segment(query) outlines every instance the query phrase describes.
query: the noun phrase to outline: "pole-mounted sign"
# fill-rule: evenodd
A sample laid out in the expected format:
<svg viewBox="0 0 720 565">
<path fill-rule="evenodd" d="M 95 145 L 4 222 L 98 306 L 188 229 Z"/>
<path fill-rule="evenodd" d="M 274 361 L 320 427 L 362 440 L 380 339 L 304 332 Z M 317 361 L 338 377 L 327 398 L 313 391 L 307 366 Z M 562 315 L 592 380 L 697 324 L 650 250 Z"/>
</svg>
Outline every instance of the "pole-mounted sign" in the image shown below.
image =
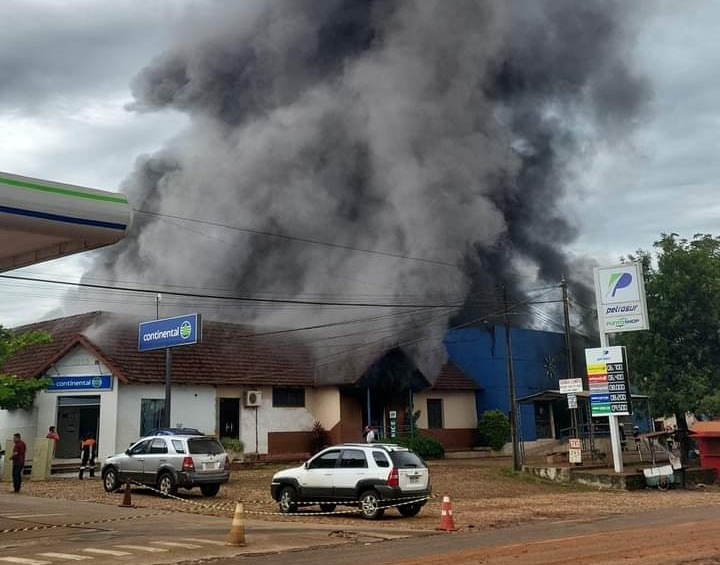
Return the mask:
<svg viewBox="0 0 720 565">
<path fill-rule="evenodd" d="M 201 317 L 198 313 L 144 322 L 139 323 L 138 342 L 138 350 L 142 352 L 151 350 L 195 344 L 201 341 L 202 334 Z"/>
<path fill-rule="evenodd" d="M 589 390 L 592 413 L 592 417 L 615 415 L 632 415 L 632 409 L 630 399 L 631 395 L 628 381 L 627 360 L 624 347 L 616 346 L 604 348 L 591 348 L 585 350 Z"/>
<path fill-rule="evenodd" d="M 614 333 L 649 329 L 643 277 L 641 265 L 637 262 L 609 267 L 594 267 L 595 289 L 599 329 L 601 333 Z"/>
<path fill-rule="evenodd" d="M 187 315 L 149 321 L 140 323 L 138 334 L 138 350 L 141 352 L 159 349 L 165 349 L 165 403 L 163 413 L 163 427 L 171 427 L 171 403 L 172 359 L 171 348 L 199 343 L 202 338 L 202 322 L 200 314 Z"/>
</svg>

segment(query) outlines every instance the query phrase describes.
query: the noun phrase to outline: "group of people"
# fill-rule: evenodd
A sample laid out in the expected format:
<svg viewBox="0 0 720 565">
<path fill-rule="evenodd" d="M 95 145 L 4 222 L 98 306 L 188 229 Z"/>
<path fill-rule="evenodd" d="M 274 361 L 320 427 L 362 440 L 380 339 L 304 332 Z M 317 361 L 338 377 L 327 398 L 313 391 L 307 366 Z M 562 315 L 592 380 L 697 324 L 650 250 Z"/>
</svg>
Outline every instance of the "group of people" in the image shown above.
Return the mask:
<svg viewBox="0 0 720 565">
<path fill-rule="evenodd" d="M 20 492 L 22 481 L 22 477 L 25 465 L 27 447 L 19 432 L 13 435 L 13 449 L 11 457 L 12 465 L 13 490 L 16 494 Z M 86 470 L 90 477 L 94 477 L 95 469 L 95 460 L 97 456 L 97 442 L 93 433 L 88 433 L 82 436 L 80 444 L 80 455 L 81 463 L 79 471 L 79 479 L 82 479 Z M 50 426 L 47 433 L 46 438 L 53 440 L 53 450 L 60 438 L 56 430 L 55 426 Z"/>
</svg>

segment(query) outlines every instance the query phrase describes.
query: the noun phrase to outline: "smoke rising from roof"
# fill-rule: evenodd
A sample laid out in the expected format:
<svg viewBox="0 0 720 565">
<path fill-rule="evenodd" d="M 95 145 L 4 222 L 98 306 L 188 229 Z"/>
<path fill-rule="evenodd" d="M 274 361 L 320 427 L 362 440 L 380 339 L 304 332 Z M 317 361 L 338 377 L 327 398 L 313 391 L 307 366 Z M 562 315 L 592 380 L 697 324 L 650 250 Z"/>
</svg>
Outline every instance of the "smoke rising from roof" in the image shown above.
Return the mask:
<svg viewBox="0 0 720 565">
<path fill-rule="evenodd" d="M 138 280 L 280 297 L 351 298 L 360 301 L 465 303 L 465 308 L 389 316 L 342 333 L 361 334 L 331 342 L 339 347 L 318 353 L 318 364 L 333 372 L 352 366 L 362 367 L 388 347 L 401 343 L 432 379 L 444 356 L 440 341 L 449 321 L 465 323 L 499 311 L 497 285 L 506 284 L 515 300 L 540 281 L 557 282 L 563 273 L 573 279 L 573 260 L 565 252 L 578 230 L 560 206 L 578 162 L 591 158 L 593 145 L 625 135 L 648 95 L 645 84 L 624 64 L 631 50 L 631 9 L 621 2 L 558 0 L 479 1 L 258 0 L 239 3 L 218 2 L 188 15 L 187 27 L 176 31 L 177 42 L 143 69 L 134 80 L 132 109 L 141 113 L 174 108 L 191 115 L 192 125 L 155 155 L 142 157 L 124 187 L 135 207 L 155 213 L 195 217 L 219 223 L 460 264 L 461 268 L 319 246 L 137 213 L 133 235 L 104 253 L 85 277 Z M 366 309 L 276 309 L 225 305 L 211 317 L 285 327 L 378 314 Z M 531 278 L 515 277 L 520 270 Z"/>
</svg>

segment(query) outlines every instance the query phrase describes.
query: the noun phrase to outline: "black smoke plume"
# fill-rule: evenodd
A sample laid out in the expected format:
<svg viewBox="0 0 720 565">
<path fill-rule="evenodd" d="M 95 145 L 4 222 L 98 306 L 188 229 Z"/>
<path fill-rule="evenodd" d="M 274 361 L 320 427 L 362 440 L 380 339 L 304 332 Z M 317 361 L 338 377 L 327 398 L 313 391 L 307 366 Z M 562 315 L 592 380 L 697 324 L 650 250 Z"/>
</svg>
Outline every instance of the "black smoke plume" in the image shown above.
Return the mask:
<svg viewBox="0 0 720 565">
<path fill-rule="evenodd" d="M 592 157 L 593 147 L 627 134 L 648 95 L 644 81 L 629 69 L 634 15 L 629 3 L 594 0 L 453 0 L 379 1 L 353 0 L 257 0 L 253 2 L 213 2 L 188 15 L 186 26 L 176 31 L 176 42 L 138 74 L 132 85 L 135 112 L 176 109 L 191 116 L 191 125 L 156 154 L 143 157 L 124 185 L 135 207 L 166 217 L 137 213 L 133 235 L 103 255 L 86 277 L 147 282 L 246 295 L 395 304 L 448 304 L 448 309 L 419 310 L 271 306 L 165 302 L 162 311 L 197 309 L 212 317 L 269 327 L 291 327 L 356 318 L 381 317 L 302 336 L 316 346 L 318 368 L 332 373 L 363 368 L 383 350 L 400 345 L 432 376 L 443 360 L 442 336 L 447 326 L 492 319 L 502 309 L 501 286 L 516 303 L 538 286 L 558 282 L 564 273 L 580 292 L 587 272 L 579 272 L 566 252 L 579 230 L 563 208 L 563 197 L 573 188 L 574 172 Z M 256 232 L 283 234 L 347 246 L 343 249 L 267 236 Z M 438 261 L 433 263 L 350 250 L 346 247 L 377 250 Z M 167 215 L 209 220 L 217 225 L 190 223 Z M 255 233 L 236 231 L 223 226 L 251 228 Z"/>
</svg>

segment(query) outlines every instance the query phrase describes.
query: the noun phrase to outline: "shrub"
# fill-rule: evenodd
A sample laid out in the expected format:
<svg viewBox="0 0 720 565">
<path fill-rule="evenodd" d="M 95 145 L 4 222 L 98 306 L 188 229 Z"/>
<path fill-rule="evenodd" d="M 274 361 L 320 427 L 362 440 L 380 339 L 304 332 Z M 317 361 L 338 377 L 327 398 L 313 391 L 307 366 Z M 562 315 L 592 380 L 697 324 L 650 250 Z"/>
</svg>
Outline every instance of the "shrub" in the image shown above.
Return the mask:
<svg viewBox="0 0 720 565">
<path fill-rule="evenodd" d="M 478 440 L 480 444 L 487 445 L 496 451 L 501 450 L 510 436 L 510 422 L 506 415 L 500 410 L 490 410 L 483 413 L 478 423 Z"/>
<path fill-rule="evenodd" d="M 328 432 L 322 425 L 319 421 L 315 421 L 313 425 L 312 432 L 313 436 L 312 441 L 312 452 L 313 454 L 318 452 L 330 444 L 330 436 Z"/>
<path fill-rule="evenodd" d="M 244 453 L 244 443 L 239 439 L 227 437 L 220 438 L 220 442 L 226 450 L 238 453 Z"/>
<path fill-rule="evenodd" d="M 423 458 L 429 459 L 436 458 L 440 458 L 444 457 L 445 450 L 443 445 L 441 442 L 434 438 L 418 435 L 413 436 L 415 437 L 404 436 L 395 440 L 394 442 L 400 445 L 407 447 Z"/>
</svg>

